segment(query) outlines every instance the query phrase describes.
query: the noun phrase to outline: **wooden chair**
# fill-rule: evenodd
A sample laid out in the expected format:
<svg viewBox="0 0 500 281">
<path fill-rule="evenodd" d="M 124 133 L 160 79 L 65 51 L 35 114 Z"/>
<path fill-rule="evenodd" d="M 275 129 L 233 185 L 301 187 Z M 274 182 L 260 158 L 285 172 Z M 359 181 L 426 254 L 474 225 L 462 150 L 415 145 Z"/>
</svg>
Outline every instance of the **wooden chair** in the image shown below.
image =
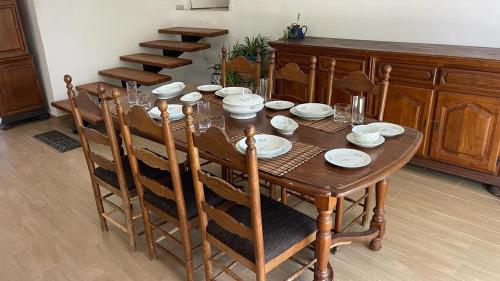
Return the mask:
<svg viewBox="0 0 500 281">
<path fill-rule="evenodd" d="M 157 248 L 180 264 L 185 267 L 187 280 L 194 280 L 194 271 L 192 253 L 195 249 L 199 249 L 200 245 L 194 248 L 191 247 L 190 230 L 198 226 L 198 216 L 195 195 L 191 173 L 187 172 L 184 165 L 178 163 L 176 153 L 173 134 L 168 117 L 168 106 L 166 101 L 160 101 L 158 106 L 161 112 L 162 123 L 158 124 L 149 116 L 143 107 L 137 106 L 132 107 L 129 112 L 125 113 L 120 101 L 120 95 L 119 91 L 113 91 L 118 116 L 122 131 L 136 186 L 143 218 L 149 250 L 150 259 L 155 259 Z M 133 143 L 131 132 L 140 132 L 144 135 L 148 135 L 157 139 L 163 139 L 167 155 L 167 159 Z M 139 161 L 168 173 L 168 177 L 159 179 L 150 177 L 140 168 Z M 184 257 L 180 258 L 159 243 L 168 238 L 183 247 Z M 212 193 L 207 193 L 207 200 L 212 204 L 216 205 L 221 204 L 224 200 Z M 177 228 L 172 231 L 166 231 L 160 227 L 167 222 Z M 161 219 L 160 223 L 153 223 L 150 213 Z M 182 240 L 178 239 L 172 235 L 180 229 Z M 154 229 L 163 236 L 155 240 L 153 234 Z"/>
<path fill-rule="evenodd" d="M 261 58 L 259 53 L 257 56 L 255 62 L 250 62 L 246 57 L 242 56 L 238 56 L 230 61 L 228 61 L 227 55 L 227 51 L 224 46 L 221 51 L 222 80 L 222 86 L 226 87 L 228 83 L 228 72 L 231 71 L 241 75 L 246 79 L 255 80 L 255 85 L 254 91 L 258 90 L 260 86 L 261 70 Z"/>
<path fill-rule="evenodd" d="M 246 155 L 239 154 L 223 130 L 213 126 L 200 135 L 195 135 L 191 106 L 185 106 L 184 111 L 186 118 L 186 129 L 189 157 L 196 194 L 197 203 L 200 216 L 200 227 L 203 249 L 206 280 L 215 280 L 213 269 L 213 264 L 236 280 L 242 280 L 230 268 L 238 261 L 256 273 L 257 280 L 261 281 L 266 280 L 266 273 L 290 258 L 303 266 L 294 274 L 292 279 L 314 264 L 315 260 L 308 262 L 291 258 L 299 251 L 306 247 L 315 240 L 316 224 L 313 219 L 293 209 L 267 197 L 261 196 L 260 189 L 254 134 L 256 129 L 252 126 L 243 131 L 247 137 L 247 147 Z M 199 151 L 203 151 L 205 158 L 229 168 L 248 174 L 248 193 L 235 187 L 230 183 L 219 177 L 211 175 L 201 170 L 200 165 Z M 229 201 L 221 206 L 217 207 L 207 200 L 206 190 L 210 190 Z M 211 244 L 236 260 L 226 267 L 220 260 L 220 252 L 212 256 Z"/>
<path fill-rule="evenodd" d="M 329 88 L 327 98 L 327 103 L 332 105 L 332 100 L 333 90 L 342 91 L 350 95 L 361 95 L 370 96 L 370 98 L 375 98 L 375 106 L 376 110 L 375 115 L 368 114 L 369 117 L 375 118 L 379 121 L 383 121 L 389 83 L 390 73 L 392 69 L 391 65 L 386 65 L 383 69 L 381 81 L 377 83 L 372 82 L 368 76 L 363 72 L 359 71 L 353 72 L 343 78 L 337 79 L 334 78 L 334 71 L 331 72 L 329 80 Z M 346 230 L 351 225 L 362 217 L 362 224 L 365 225 L 370 221 L 369 214 L 373 187 L 371 186 L 366 189 L 365 193 L 361 198 L 355 199 L 347 197 L 341 197 L 337 199 L 337 204 L 335 214 L 335 222 L 334 231 L 338 233 Z M 345 214 L 351 211 L 358 205 L 363 207 L 363 212 L 345 225 L 343 223 Z M 345 201 L 347 201 L 352 204 L 346 208 Z M 336 64 L 332 63 L 333 68 Z"/>
<path fill-rule="evenodd" d="M 309 75 L 305 74 L 296 63 L 289 63 L 285 65 L 281 68 L 277 70 L 275 59 L 276 61 L 275 51 L 272 51 L 270 61 L 268 76 L 268 89 L 267 97 L 271 98 L 276 86 L 276 80 L 282 80 L 286 81 L 299 83 L 307 86 L 307 102 L 313 102 L 315 98 L 315 94 L 316 66 L 317 59 L 314 55 L 311 58 L 310 72 Z M 280 98 L 291 101 L 297 103 L 303 103 L 304 101 L 297 98 L 298 97 L 290 96 L 285 94 L 280 96 Z"/>
<path fill-rule="evenodd" d="M 100 107 L 92 101 L 89 95 L 84 91 L 80 91 L 77 97 L 73 88 L 71 76 L 67 75 L 64 78 L 66 83 L 67 93 L 70 101 L 74 119 L 86 161 L 90 176 L 102 231 L 108 231 L 107 221 L 111 223 L 127 234 L 129 238 L 129 246 L 132 251 L 136 251 L 136 238 L 140 233 L 135 232 L 133 222 L 142 215 L 134 215 L 132 202 L 137 196 L 131 169 L 127 156 L 123 152 L 121 145 L 121 139 L 117 136 L 108 104 L 109 100 L 105 98 L 105 88 L 101 85 L 97 86 L 97 90 L 101 99 Z M 82 118 L 82 111 L 100 112 L 105 123 L 106 135 L 94 129 L 84 126 Z M 112 161 L 92 149 L 95 144 L 104 146 L 111 151 Z M 125 214 L 125 225 L 119 222 L 110 215 L 118 212 Z M 157 169 L 147 168 L 147 173 L 152 177 L 158 177 L 162 175 Z M 121 207 L 111 200 L 112 195 L 120 198 L 122 202 Z M 103 203 L 110 207 L 112 211 L 106 212 Z M 101 188 L 109 192 L 105 195 L 101 195 Z"/>
</svg>

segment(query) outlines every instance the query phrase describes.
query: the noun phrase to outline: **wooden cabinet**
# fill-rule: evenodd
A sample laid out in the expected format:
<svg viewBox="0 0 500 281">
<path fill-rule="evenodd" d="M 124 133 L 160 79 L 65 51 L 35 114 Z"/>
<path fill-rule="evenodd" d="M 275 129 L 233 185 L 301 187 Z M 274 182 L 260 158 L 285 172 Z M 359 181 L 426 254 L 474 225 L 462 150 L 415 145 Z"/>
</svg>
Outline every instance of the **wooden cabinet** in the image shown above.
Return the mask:
<svg viewBox="0 0 500 281">
<path fill-rule="evenodd" d="M 26 46 L 19 20 L 15 3 L 14 1 L 0 1 L 0 59 L 19 56 L 27 54 Z"/>
<path fill-rule="evenodd" d="M 390 84 L 390 88 L 389 88 L 384 119 L 385 121 L 403 125 L 412 128 L 416 129 L 424 133 L 424 138 L 420 150 L 418 151 L 418 155 L 423 156 L 427 156 L 430 136 L 430 132 L 432 120 L 432 109 L 434 97 L 434 90 L 430 89 L 420 88 L 395 84 Z"/>
<path fill-rule="evenodd" d="M 500 98 L 478 96 L 452 92 L 442 91 L 439 93 L 436 110 L 436 124 L 433 135 L 433 145 L 431 154 L 431 158 L 441 161 L 464 167 L 496 174 L 498 173 L 498 161 L 500 145 Z"/>
<path fill-rule="evenodd" d="M 335 76 L 340 77 L 354 71 L 363 71 L 374 81 L 380 77 L 381 71 L 385 65 L 391 65 L 392 69 L 384 119 L 389 122 L 396 123 L 422 131 L 424 138 L 422 145 L 412 162 L 423 166 L 466 177 L 500 187 L 500 49 L 426 44 L 420 44 L 310 37 L 303 40 L 286 40 L 275 41 L 270 44 L 282 58 L 280 63 L 295 62 L 307 70 L 310 56 L 318 56 L 318 69 L 316 95 L 316 102 L 324 102 L 328 85 L 329 62 L 333 58 L 337 60 Z M 284 93 L 305 101 L 305 90 L 292 87 L 277 88 L 278 98 Z M 334 92 L 333 103 L 342 102 L 350 102 L 349 96 Z M 367 112 L 374 114 L 375 100 L 370 96 L 367 103 Z"/>
<path fill-rule="evenodd" d="M 40 87 L 37 77 L 32 58 L 28 53 L 25 39 L 15 0 L 0 0 L 0 111 L 1 125 L 2 129 L 10 128 L 10 123 L 28 118 L 47 114 L 45 102 Z"/>
</svg>

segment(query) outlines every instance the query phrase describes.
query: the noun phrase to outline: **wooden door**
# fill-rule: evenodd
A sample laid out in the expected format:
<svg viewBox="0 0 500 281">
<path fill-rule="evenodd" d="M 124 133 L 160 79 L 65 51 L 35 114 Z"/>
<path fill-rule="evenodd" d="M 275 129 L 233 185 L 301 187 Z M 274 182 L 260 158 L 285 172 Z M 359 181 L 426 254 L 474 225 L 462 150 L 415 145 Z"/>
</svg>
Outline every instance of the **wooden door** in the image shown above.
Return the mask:
<svg viewBox="0 0 500 281">
<path fill-rule="evenodd" d="M 390 84 L 387 99 L 384 117 L 384 121 L 398 124 L 412 128 L 421 131 L 424 135 L 424 139 L 417 155 L 426 157 L 428 149 L 430 136 L 431 115 L 431 111 L 434 100 L 434 90 L 394 84 Z"/>
<path fill-rule="evenodd" d="M 34 110 L 39 109 L 45 106 L 44 102 L 36 76 L 34 67 L 30 56 L 26 56 L 24 57 L 4 60 L 0 62 L 0 117 L 9 117 L 18 114 Z"/>
<path fill-rule="evenodd" d="M 0 1 L 0 59 L 13 57 L 27 54 L 26 46 L 23 35 L 17 11 L 16 6 L 13 1 Z"/>
<path fill-rule="evenodd" d="M 494 174 L 498 174 L 498 162 L 500 143 L 500 98 L 474 95 L 445 91 L 438 93 L 438 98 L 436 110 L 436 125 L 433 131 L 433 142 L 431 152 L 431 158 L 440 161 L 477 170 L 489 172 Z"/>
</svg>

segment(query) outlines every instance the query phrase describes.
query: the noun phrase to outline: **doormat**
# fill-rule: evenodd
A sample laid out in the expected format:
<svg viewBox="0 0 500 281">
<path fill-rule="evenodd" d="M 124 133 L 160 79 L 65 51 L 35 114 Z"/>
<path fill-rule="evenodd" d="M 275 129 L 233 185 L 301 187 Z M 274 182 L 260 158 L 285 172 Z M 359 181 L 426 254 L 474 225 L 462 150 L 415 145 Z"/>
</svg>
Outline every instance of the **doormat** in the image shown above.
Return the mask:
<svg viewBox="0 0 500 281">
<path fill-rule="evenodd" d="M 51 131 L 40 134 L 36 135 L 35 134 L 34 138 L 48 145 L 53 148 L 62 153 L 78 148 L 81 146 L 79 141 L 72 138 L 56 130 Z"/>
</svg>

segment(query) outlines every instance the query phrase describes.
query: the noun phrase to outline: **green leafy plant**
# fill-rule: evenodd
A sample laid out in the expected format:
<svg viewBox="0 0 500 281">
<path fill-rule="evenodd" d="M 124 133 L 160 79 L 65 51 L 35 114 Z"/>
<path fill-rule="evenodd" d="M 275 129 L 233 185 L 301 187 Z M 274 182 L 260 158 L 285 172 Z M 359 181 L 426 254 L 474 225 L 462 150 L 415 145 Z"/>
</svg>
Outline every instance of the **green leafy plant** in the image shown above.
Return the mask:
<svg viewBox="0 0 500 281">
<path fill-rule="evenodd" d="M 234 58 L 238 56 L 244 56 L 250 59 L 254 60 L 259 52 L 261 56 L 266 55 L 269 51 L 269 38 L 259 34 L 254 37 L 245 37 L 243 44 L 239 41 L 234 45 L 232 50 L 229 54 L 228 58 Z"/>
</svg>

